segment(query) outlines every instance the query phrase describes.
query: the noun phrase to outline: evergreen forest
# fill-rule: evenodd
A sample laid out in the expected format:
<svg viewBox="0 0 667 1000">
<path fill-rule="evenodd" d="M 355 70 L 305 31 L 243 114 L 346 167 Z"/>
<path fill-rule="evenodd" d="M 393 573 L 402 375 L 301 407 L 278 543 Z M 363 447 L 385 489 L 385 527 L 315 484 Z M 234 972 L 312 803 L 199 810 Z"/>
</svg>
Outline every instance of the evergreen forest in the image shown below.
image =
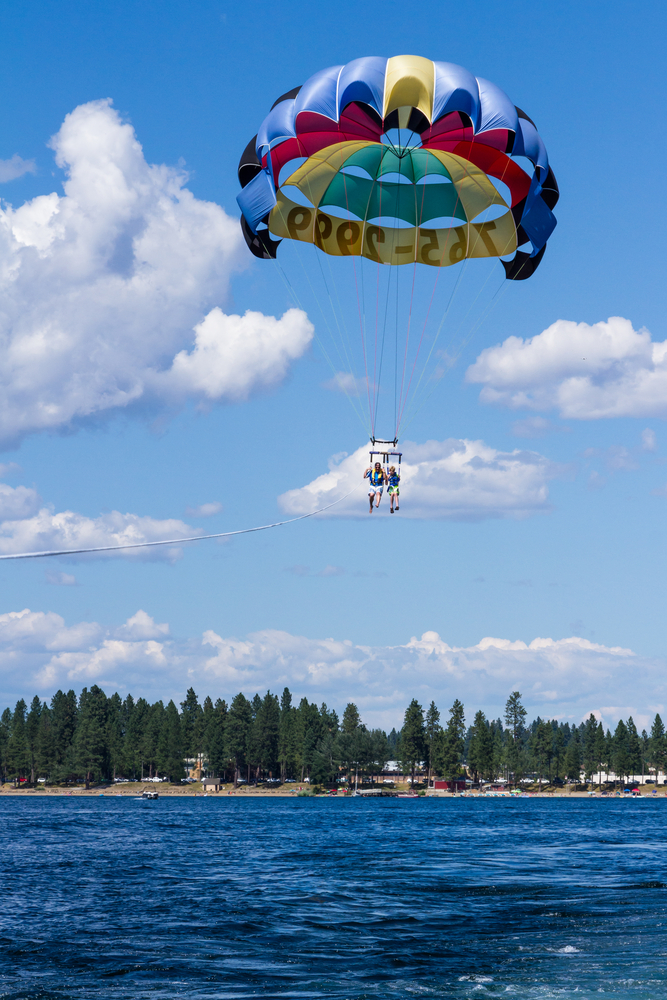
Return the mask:
<svg viewBox="0 0 667 1000">
<path fill-rule="evenodd" d="M 476 782 L 503 779 L 516 783 L 525 778 L 552 782 L 601 780 L 602 772 L 613 772 L 621 779 L 642 776 L 656 780 L 667 766 L 667 739 L 661 717 L 656 714 L 650 733 L 638 731 L 633 719 L 620 720 L 612 733 L 592 715 L 579 725 L 538 718 L 529 723 L 518 691 L 509 696 L 502 719 L 490 720 L 479 710 L 467 726 L 462 703 L 457 698 L 443 719 L 433 701 L 426 710 L 414 698 L 406 708 L 402 728 L 388 733 L 365 726 L 355 705 L 349 702 L 341 718 L 325 704 L 318 706 L 303 697 L 297 705 L 287 687 L 280 697 L 270 692 L 249 699 L 240 692 L 231 701 L 199 699 L 192 687 L 180 705 L 106 694 L 97 684 L 79 693 L 58 691 L 48 703 L 35 696 L 29 706 L 22 699 L 0 716 L 0 776 L 3 782 L 60 784 L 160 777 L 176 783 L 185 779 L 189 767 L 199 761 L 207 775 L 235 782 L 306 780 L 326 785 L 344 778 L 355 781 L 374 780 L 393 760 L 414 782 L 438 777 L 450 780 L 465 774 Z"/>
</svg>

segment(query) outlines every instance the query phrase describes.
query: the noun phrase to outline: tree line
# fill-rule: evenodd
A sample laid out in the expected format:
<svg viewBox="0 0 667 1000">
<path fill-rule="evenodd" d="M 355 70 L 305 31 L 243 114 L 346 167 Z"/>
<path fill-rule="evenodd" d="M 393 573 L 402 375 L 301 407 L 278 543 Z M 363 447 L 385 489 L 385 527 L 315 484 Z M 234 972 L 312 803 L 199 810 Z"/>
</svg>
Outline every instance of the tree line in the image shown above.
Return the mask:
<svg viewBox="0 0 667 1000">
<path fill-rule="evenodd" d="M 408 705 L 400 731 L 367 728 L 355 704 L 349 702 L 341 718 L 325 704 L 318 706 L 304 698 L 296 705 L 287 687 L 279 698 L 269 691 L 249 699 L 240 692 L 229 703 L 207 697 L 201 703 L 192 687 L 180 705 L 109 695 L 96 685 L 79 693 L 58 691 L 48 703 L 35 696 L 29 706 L 22 699 L 0 716 L 0 778 L 4 781 L 61 783 L 161 776 L 175 783 L 184 779 L 188 763 L 202 761 L 207 774 L 226 781 L 303 780 L 325 784 L 344 777 L 357 782 L 383 773 L 389 761 L 397 761 L 401 772 L 426 781 L 436 776 L 450 780 L 467 773 L 474 781 L 503 779 L 516 783 L 525 777 L 554 781 L 592 779 L 612 770 L 620 778 L 664 772 L 667 764 L 667 739 L 661 717 L 656 715 L 649 733 L 639 732 L 631 717 L 618 723 L 613 734 L 592 715 L 579 725 L 538 718 L 528 724 L 520 693 L 514 691 L 507 700 L 503 719 L 489 720 L 481 710 L 466 727 L 463 704 L 456 698 L 443 721 L 434 701 L 425 711 L 415 698 Z"/>
</svg>

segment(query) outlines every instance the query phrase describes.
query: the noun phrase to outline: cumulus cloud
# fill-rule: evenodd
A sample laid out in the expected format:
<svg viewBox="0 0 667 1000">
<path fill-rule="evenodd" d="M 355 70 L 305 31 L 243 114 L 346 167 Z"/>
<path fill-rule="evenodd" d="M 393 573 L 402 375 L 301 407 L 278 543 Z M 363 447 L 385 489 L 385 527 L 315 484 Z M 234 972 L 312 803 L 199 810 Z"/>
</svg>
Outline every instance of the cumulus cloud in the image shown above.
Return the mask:
<svg viewBox="0 0 667 1000">
<path fill-rule="evenodd" d="M 335 638 L 312 639 L 276 630 L 263 630 L 242 638 L 226 637 L 207 629 L 198 640 L 172 638 L 166 624 L 156 624 L 147 612 L 139 611 L 118 628 L 109 630 L 88 621 L 69 628 L 58 614 L 23 611 L 0 616 L 0 677 L 6 699 L 50 696 L 56 689 L 98 684 L 109 692 L 180 701 L 190 685 L 200 694 L 229 699 L 241 689 L 247 696 L 268 689 L 279 692 L 286 684 L 298 698 L 304 696 L 342 710 L 349 699 L 355 701 L 370 725 L 400 726 L 407 702 L 414 696 L 425 706 L 433 699 L 443 712 L 457 696 L 464 702 L 468 719 L 480 707 L 492 718 L 500 717 L 510 691 L 520 690 L 530 716 L 554 717 L 578 722 L 592 711 L 612 727 L 620 715 L 632 714 L 639 727 L 648 726 L 655 711 L 664 711 L 667 685 L 663 660 L 642 658 L 629 649 L 607 646 L 576 637 L 562 639 L 538 638 L 530 642 L 488 637 L 469 647 L 452 646 L 433 631 L 396 646 L 366 646 Z"/>
<path fill-rule="evenodd" d="M 18 178 L 27 173 L 36 173 L 36 165 L 34 160 L 25 160 L 16 153 L 10 159 L 4 160 L 0 160 L 0 183 L 4 183 Z"/>
<path fill-rule="evenodd" d="M 35 490 L 22 486 L 14 488 L 0 482 L 0 521 L 11 519 L 18 519 L 27 518 L 36 513 L 40 505 L 40 498 Z"/>
<path fill-rule="evenodd" d="M 605 322 L 590 324 L 559 320 L 535 337 L 524 340 L 513 335 L 498 346 L 485 349 L 467 371 L 467 381 L 483 385 L 480 397 L 483 402 L 533 410 L 558 410 L 561 416 L 572 419 L 595 419 L 607 417 L 663 417 L 667 415 L 667 341 L 654 342 L 646 329 L 635 331 L 630 321 L 620 317 L 611 317 Z"/>
<path fill-rule="evenodd" d="M 230 273 L 249 259 L 243 250 L 238 223 L 216 204 L 196 199 L 185 186 L 188 177 L 182 170 L 147 163 L 132 127 L 122 121 L 107 99 L 76 107 L 51 141 L 57 166 L 66 172 L 63 194 L 41 195 L 16 208 L 8 205 L 0 209 L 0 444 L 13 444 L 32 431 L 66 427 L 122 409 L 173 407 L 188 398 L 208 404 L 216 400 L 237 401 L 282 379 L 290 363 L 306 349 L 313 329 L 302 312 L 291 309 L 281 320 L 250 311 L 243 316 L 226 316 L 219 307 L 226 295 Z"/>
<path fill-rule="evenodd" d="M 312 339 L 314 328 L 302 311 L 292 307 L 279 319 L 249 310 L 243 316 L 228 316 L 215 307 L 195 329 L 196 338 L 193 350 L 178 352 L 169 371 L 155 377 L 153 384 L 161 393 L 184 397 L 192 394 L 207 402 L 223 398 L 233 401 L 245 400 L 252 391 L 272 386 L 284 378 L 291 362 L 301 356 Z"/>
<path fill-rule="evenodd" d="M 169 627 L 167 623 L 160 624 L 156 624 L 151 616 L 144 611 L 140 609 L 115 631 L 115 638 L 131 640 L 145 640 L 163 638 L 169 634 Z"/>
<path fill-rule="evenodd" d="M 401 515 L 412 518 L 464 520 L 476 521 L 488 518 L 509 517 L 520 518 L 549 510 L 547 482 L 560 473 L 560 469 L 536 452 L 523 450 L 500 452 L 480 441 L 450 439 L 442 442 L 432 441 L 420 445 L 405 441 L 402 447 L 404 458 L 401 468 Z M 354 489 L 353 495 L 326 513 L 331 516 L 369 516 L 363 498 L 367 490 L 367 482 L 362 482 L 362 474 L 368 463 L 368 448 L 367 444 L 348 456 L 335 456 L 329 463 L 329 471 L 301 488 L 291 490 L 279 497 L 279 503 L 286 514 L 303 514 L 325 506 Z"/>
<path fill-rule="evenodd" d="M 20 486 L 13 488 L 0 482 L 0 553 L 5 554 L 82 548 L 191 537 L 197 534 L 196 529 L 179 519 L 155 519 L 149 516 L 114 511 L 91 517 L 69 510 L 57 512 L 50 506 L 44 504 L 35 490 Z M 177 545 L 154 548 L 127 550 L 118 554 L 127 558 L 173 561 L 182 554 Z M 47 583 L 73 586 L 77 580 L 72 576 L 47 570 Z M 90 555 L 68 556 L 68 559 L 85 559 L 106 557 L 110 553 L 99 553 Z"/>
<path fill-rule="evenodd" d="M 196 533 L 195 529 L 178 519 L 156 519 L 131 513 L 112 511 L 93 518 L 71 511 L 54 512 L 49 507 L 43 507 L 33 516 L 18 520 L 7 520 L 0 522 L 0 553 L 12 553 L 110 546 L 188 537 Z M 174 561 L 182 552 L 176 545 L 144 549 L 127 550 L 117 554 L 125 558 Z M 106 557 L 111 553 L 98 553 L 89 555 L 68 556 L 67 558 L 81 560 Z"/>
</svg>

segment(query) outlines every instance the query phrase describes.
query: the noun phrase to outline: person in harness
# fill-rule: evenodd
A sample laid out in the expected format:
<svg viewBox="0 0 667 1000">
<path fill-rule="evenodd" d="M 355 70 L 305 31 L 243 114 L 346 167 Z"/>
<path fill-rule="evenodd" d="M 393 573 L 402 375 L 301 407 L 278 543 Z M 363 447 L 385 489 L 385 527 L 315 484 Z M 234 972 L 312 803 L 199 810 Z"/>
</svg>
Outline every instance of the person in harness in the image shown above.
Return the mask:
<svg viewBox="0 0 667 1000">
<path fill-rule="evenodd" d="M 364 473 L 364 477 L 369 479 L 369 502 L 370 504 L 369 513 L 373 512 L 373 503 L 375 498 L 375 506 L 379 507 L 384 487 L 386 480 L 386 476 L 380 462 L 376 462 L 374 466 L 369 466 Z"/>
<path fill-rule="evenodd" d="M 400 479 L 400 474 L 397 473 L 395 466 L 391 466 L 388 471 L 387 481 L 388 483 L 388 492 L 390 499 L 390 512 L 392 513 L 399 510 L 399 499 L 400 491 L 399 487 Z"/>
</svg>

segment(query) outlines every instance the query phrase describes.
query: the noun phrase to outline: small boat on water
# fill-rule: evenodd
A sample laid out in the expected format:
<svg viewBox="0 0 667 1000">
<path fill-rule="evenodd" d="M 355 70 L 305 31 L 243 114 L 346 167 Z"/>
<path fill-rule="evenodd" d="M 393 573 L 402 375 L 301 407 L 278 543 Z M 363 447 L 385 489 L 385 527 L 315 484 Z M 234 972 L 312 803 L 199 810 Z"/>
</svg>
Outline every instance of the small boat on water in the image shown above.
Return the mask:
<svg viewBox="0 0 667 1000">
<path fill-rule="evenodd" d="M 144 790 L 141 795 L 135 797 L 138 800 L 156 800 L 159 798 L 159 794 L 157 791 L 149 790 Z"/>
</svg>

